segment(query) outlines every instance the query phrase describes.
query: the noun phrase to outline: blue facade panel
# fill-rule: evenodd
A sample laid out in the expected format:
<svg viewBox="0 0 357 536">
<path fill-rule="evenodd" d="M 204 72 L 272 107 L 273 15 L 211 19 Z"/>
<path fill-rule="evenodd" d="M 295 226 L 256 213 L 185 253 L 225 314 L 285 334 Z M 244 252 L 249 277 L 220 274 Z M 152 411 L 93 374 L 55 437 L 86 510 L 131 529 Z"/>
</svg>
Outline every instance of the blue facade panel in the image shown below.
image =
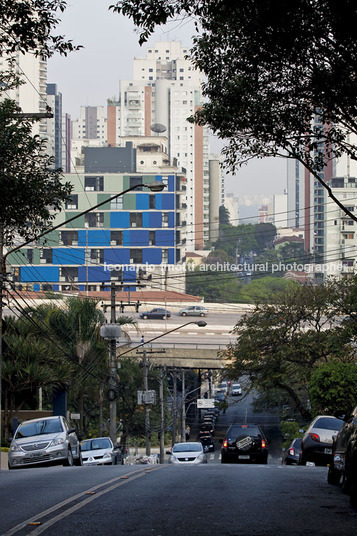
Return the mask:
<svg viewBox="0 0 357 536">
<path fill-rule="evenodd" d="M 160 212 L 143 212 L 142 220 L 144 229 L 145 228 L 161 228 L 162 226 L 162 213 Z"/>
<path fill-rule="evenodd" d="M 131 282 L 135 283 L 136 281 L 136 268 L 135 266 L 131 267 L 129 266 L 125 266 L 123 272 L 123 281 L 126 282 Z"/>
<path fill-rule="evenodd" d="M 125 228 L 129 228 L 130 224 L 130 213 L 128 212 L 111 212 L 110 215 L 110 227 L 120 229 Z"/>
<path fill-rule="evenodd" d="M 173 175 L 169 175 L 168 178 L 168 182 L 167 191 L 171 192 L 175 192 L 175 176 Z"/>
<path fill-rule="evenodd" d="M 53 264 L 68 265 L 76 265 L 85 263 L 85 249 L 67 248 L 53 248 L 53 257 L 52 262 Z"/>
<path fill-rule="evenodd" d="M 136 196 L 136 209 L 139 210 L 148 210 L 149 208 L 149 194 L 147 193 L 137 193 Z"/>
<path fill-rule="evenodd" d="M 108 264 L 129 264 L 130 260 L 130 253 L 129 249 L 125 248 L 113 248 L 111 249 L 104 249 L 104 262 Z"/>
<path fill-rule="evenodd" d="M 149 231 L 141 230 L 123 230 L 123 246 L 134 248 L 138 247 L 149 246 Z"/>
<path fill-rule="evenodd" d="M 175 226 L 175 213 L 173 212 L 169 212 L 168 215 L 168 223 L 169 227 L 170 227 L 174 228 Z"/>
<path fill-rule="evenodd" d="M 175 244 L 175 234 L 174 230 L 167 230 L 161 229 L 163 230 L 157 230 L 155 234 L 155 239 L 156 237 L 155 244 L 156 246 L 163 247 L 174 246 Z"/>
<path fill-rule="evenodd" d="M 40 284 L 34 284 L 33 287 L 33 289 L 35 292 L 40 291 Z"/>
<path fill-rule="evenodd" d="M 110 246 L 110 230 L 99 229 L 97 230 L 82 230 L 78 231 L 78 245 L 84 247 L 89 246 L 94 247 L 92 246 L 101 247 Z"/>
<path fill-rule="evenodd" d="M 78 269 L 78 281 L 87 282 L 87 273 L 88 275 L 88 282 L 102 282 L 110 280 L 110 271 L 105 269 L 103 266 L 98 266 L 94 267 L 92 266 L 88 267 L 84 266 L 80 266 Z"/>
<path fill-rule="evenodd" d="M 51 266 L 21 266 L 20 271 L 20 278 L 21 282 L 32 282 L 36 281 L 44 283 L 49 282 L 59 282 L 59 267 Z"/>
<path fill-rule="evenodd" d="M 175 206 L 175 198 L 174 194 L 163 193 L 161 194 L 157 194 L 156 199 L 157 204 L 157 208 L 164 210 L 174 210 Z"/>
<path fill-rule="evenodd" d="M 157 265 L 161 264 L 162 260 L 162 250 L 159 248 L 153 249 L 155 248 L 147 248 L 143 250 L 143 264 L 157 264 Z"/>
<path fill-rule="evenodd" d="M 169 249 L 168 252 L 168 264 L 175 264 L 175 249 Z"/>
</svg>

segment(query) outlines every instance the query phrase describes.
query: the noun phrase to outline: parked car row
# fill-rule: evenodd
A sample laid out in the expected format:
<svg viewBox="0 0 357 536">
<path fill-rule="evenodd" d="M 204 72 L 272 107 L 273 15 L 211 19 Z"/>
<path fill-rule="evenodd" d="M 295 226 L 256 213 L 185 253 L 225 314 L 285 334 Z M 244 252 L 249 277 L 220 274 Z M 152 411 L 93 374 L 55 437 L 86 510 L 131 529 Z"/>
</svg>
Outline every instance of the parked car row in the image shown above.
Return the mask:
<svg viewBox="0 0 357 536">
<path fill-rule="evenodd" d="M 143 312 L 139 314 L 139 317 L 144 320 L 149 319 L 162 319 L 171 317 L 171 312 L 163 308 L 156 307 L 148 311 Z M 194 305 L 195 306 L 190 306 L 186 308 L 181 309 L 178 313 L 179 316 L 187 317 L 188 316 L 195 316 L 204 317 L 208 314 L 208 310 L 202 306 Z"/>
<path fill-rule="evenodd" d="M 89 439 L 80 442 L 76 433 L 75 428 L 71 427 L 65 418 L 61 416 L 52 416 L 24 421 L 18 427 L 11 441 L 8 458 L 8 469 L 23 468 L 28 466 L 49 465 L 57 464 L 67 466 L 122 464 L 124 459 L 122 451 L 118 445 L 114 445 L 109 437 L 104 437 Z"/>
<path fill-rule="evenodd" d="M 303 433 L 303 437 L 294 439 L 287 450 L 283 450 L 282 463 L 286 465 L 313 465 L 328 466 L 327 482 L 336 485 L 341 484 L 342 490 L 350 495 L 350 502 L 353 507 L 357 509 L 357 406 L 352 413 L 347 415 L 340 413 L 333 416 L 329 415 L 323 415 L 317 416 Z"/>
</svg>

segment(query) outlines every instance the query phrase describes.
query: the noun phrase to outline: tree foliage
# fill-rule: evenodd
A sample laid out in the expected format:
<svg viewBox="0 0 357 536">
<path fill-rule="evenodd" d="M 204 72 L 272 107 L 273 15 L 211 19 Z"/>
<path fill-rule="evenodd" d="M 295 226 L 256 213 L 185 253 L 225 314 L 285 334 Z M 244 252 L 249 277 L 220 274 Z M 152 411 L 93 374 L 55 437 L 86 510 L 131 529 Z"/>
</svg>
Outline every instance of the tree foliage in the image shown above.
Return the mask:
<svg viewBox="0 0 357 536">
<path fill-rule="evenodd" d="M 11 246 L 14 242 L 15 236 L 22 238 L 26 241 L 35 237 L 48 227 L 49 222 L 55 217 L 53 211 L 60 211 L 72 188 L 69 182 L 64 183 L 60 181 L 62 173 L 60 169 L 53 169 L 53 158 L 45 154 L 46 141 L 37 136 L 32 134 L 32 122 L 17 116 L 21 110 L 13 100 L 5 99 L 0 102 L 0 185 L 1 193 L 0 216 L 0 227 L 4 235 L 4 245 Z"/>
<path fill-rule="evenodd" d="M 307 405 L 309 381 L 314 370 L 333 359 L 348 362 L 354 359 L 355 352 L 350 335 L 334 318 L 342 311 L 337 305 L 341 286 L 337 283 L 332 282 L 324 286 L 290 286 L 276 297 L 275 303 L 270 305 L 257 305 L 252 313 L 244 316 L 233 329 L 238 341 L 231 347 L 229 353 L 233 361 L 229 369 L 231 377 L 248 375 L 252 388 L 264 391 L 278 389 L 288 394 L 303 417 L 310 418 L 311 414 Z M 349 283 L 352 288 L 355 284 L 353 281 Z"/>
<path fill-rule="evenodd" d="M 357 366 L 355 362 L 347 363 L 333 360 L 315 369 L 311 376 L 309 384 L 309 390 L 312 409 L 316 415 L 323 412 L 331 414 L 339 410 L 344 410 L 347 414 L 351 413 L 356 404 L 357 382 Z"/>
<path fill-rule="evenodd" d="M 350 0 L 296 0 L 289 2 L 282 0 L 235 0 L 199 0 L 192 2 L 185 0 L 121 0 L 110 8 L 131 18 L 140 31 L 140 43 L 145 42 L 157 26 L 175 18 L 190 17 L 195 21 L 196 30 L 190 55 L 195 66 L 207 76 L 202 90 L 207 100 L 191 119 L 202 125 L 208 125 L 220 138 L 229 140 L 229 144 L 223 151 L 226 156 L 226 163 L 232 170 L 255 157 L 286 156 L 299 160 L 329 192 L 330 197 L 355 220 L 357 219 L 336 198 L 320 175 L 328 161 L 343 154 L 349 155 L 353 160 L 357 160 L 357 147 L 351 140 L 349 133 L 357 133 L 357 4 Z"/>
<path fill-rule="evenodd" d="M 65 10 L 67 3 L 63 0 L 0 0 L 0 16 L 1 20 L 0 47 L 0 57 L 18 51 L 22 53 L 31 52 L 42 57 L 50 57 L 56 51 L 64 55 L 81 47 L 73 45 L 71 40 L 66 41 L 64 35 L 53 35 L 52 33 L 56 28 L 60 21 L 57 15 L 61 13 Z"/>
</svg>

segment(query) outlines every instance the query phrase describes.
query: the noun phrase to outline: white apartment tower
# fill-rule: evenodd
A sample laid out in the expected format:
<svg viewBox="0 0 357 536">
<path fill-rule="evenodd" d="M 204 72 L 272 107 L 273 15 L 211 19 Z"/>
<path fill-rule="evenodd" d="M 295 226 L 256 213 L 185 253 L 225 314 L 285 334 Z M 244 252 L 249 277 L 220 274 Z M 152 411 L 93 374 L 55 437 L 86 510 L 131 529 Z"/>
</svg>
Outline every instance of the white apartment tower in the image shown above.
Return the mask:
<svg viewBox="0 0 357 536">
<path fill-rule="evenodd" d="M 12 90 L 6 91 L 6 97 L 10 98 L 16 101 L 21 108 L 23 113 L 42 113 L 46 112 L 47 100 L 46 90 L 47 74 L 47 65 L 46 61 L 30 53 L 26 53 L 14 52 L 11 57 L 15 60 L 16 65 L 15 69 L 25 83 Z M 33 130 L 33 134 L 39 134 L 43 137 L 46 137 L 47 126 L 46 118 L 37 123 L 34 123 Z M 0 70 L 9 70 L 8 56 L 2 56 L 0 59 Z"/>
<path fill-rule="evenodd" d="M 71 171 L 73 172 L 84 165 L 84 147 L 103 147 L 107 146 L 107 121 L 105 114 L 104 106 L 80 106 L 80 117 L 76 120 L 72 120 L 71 125 L 72 130 L 71 137 Z"/>
<path fill-rule="evenodd" d="M 187 250 L 201 249 L 209 239 L 209 154 L 208 133 L 206 129 L 188 122 L 187 118 L 193 115 L 202 104 L 201 86 L 203 78 L 201 73 L 194 69 L 190 61 L 185 56 L 189 51 L 178 42 L 158 42 L 152 47 L 148 47 L 145 58 L 134 58 L 133 80 L 119 81 L 119 100 L 108 100 L 108 145 L 121 146 L 123 137 L 132 136 L 154 136 L 163 135 L 168 138 L 168 152 L 172 163 L 176 159 L 178 168 L 184 170 L 187 178 L 187 195 L 186 199 L 187 211 Z"/>
</svg>

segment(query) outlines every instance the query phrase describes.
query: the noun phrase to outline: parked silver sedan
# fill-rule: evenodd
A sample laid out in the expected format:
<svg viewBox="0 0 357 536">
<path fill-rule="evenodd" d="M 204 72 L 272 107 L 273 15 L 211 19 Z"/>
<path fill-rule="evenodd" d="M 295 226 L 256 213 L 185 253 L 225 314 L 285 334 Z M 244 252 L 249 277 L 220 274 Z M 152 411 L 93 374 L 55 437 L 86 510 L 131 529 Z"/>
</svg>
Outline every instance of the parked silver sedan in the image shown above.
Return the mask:
<svg viewBox="0 0 357 536">
<path fill-rule="evenodd" d="M 24 421 L 19 425 L 11 442 L 8 457 L 8 465 L 9 469 L 22 468 L 26 466 L 40 465 L 59 464 L 70 466 L 75 465 L 82 465 L 82 460 L 79 441 L 74 428 L 70 426 L 65 418 L 61 416 L 52 416 Z"/>
<path fill-rule="evenodd" d="M 123 463 L 123 457 L 119 447 L 114 445 L 109 437 L 102 437 L 98 438 L 88 439 L 81 442 L 81 448 L 83 463 L 83 465 L 114 465 Z"/>
<path fill-rule="evenodd" d="M 184 442 L 180 443 L 177 443 L 173 446 L 172 451 L 166 451 L 170 455 L 168 463 L 180 465 L 195 465 L 205 463 L 207 463 L 207 457 L 204 451 L 202 443 L 198 442 Z"/>
</svg>

